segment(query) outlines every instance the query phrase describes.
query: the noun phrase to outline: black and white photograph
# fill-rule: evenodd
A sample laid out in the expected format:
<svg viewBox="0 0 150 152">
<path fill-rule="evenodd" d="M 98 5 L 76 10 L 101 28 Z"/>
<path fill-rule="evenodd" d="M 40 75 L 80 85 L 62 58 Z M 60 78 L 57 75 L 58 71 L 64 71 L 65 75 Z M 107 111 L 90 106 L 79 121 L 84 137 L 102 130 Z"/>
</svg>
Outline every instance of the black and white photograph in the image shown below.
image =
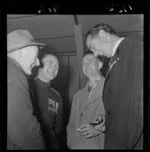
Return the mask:
<svg viewBox="0 0 150 152">
<path fill-rule="evenodd" d="M 143 57 L 144 47 L 144 14 L 130 13 L 132 10 L 132 6 L 125 7 L 116 13 L 110 13 L 117 7 L 111 7 L 108 14 L 102 14 L 62 13 L 57 13 L 60 7 L 47 7 L 43 5 L 37 8 L 37 13 L 6 13 L 7 65 L 7 123 L 6 127 L 7 137 L 6 150 L 73 150 L 88 149 L 97 150 L 143 150 L 143 71 L 144 61 Z"/>
</svg>

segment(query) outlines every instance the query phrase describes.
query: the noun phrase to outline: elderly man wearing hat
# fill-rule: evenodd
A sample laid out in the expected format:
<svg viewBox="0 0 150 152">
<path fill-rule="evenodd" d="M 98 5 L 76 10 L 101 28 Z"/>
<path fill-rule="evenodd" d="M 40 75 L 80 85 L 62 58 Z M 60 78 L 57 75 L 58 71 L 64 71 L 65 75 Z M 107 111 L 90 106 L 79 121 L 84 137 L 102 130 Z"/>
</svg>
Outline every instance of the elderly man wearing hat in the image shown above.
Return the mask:
<svg viewBox="0 0 150 152">
<path fill-rule="evenodd" d="M 35 42 L 32 35 L 26 30 L 22 29 L 18 30 L 16 30 L 12 32 L 7 35 L 7 75 L 8 83 L 7 81 L 8 93 L 8 102 L 7 106 L 8 110 L 7 117 L 7 149 L 45 149 L 42 136 L 41 135 L 40 128 L 41 128 L 35 116 L 33 116 L 33 110 L 31 100 L 29 94 L 29 87 L 27 81 L 26 74 L 30 76 L 32 68 L 39 65 L 39 61 L 37 57 L 39 49 L 39 48 L 44 46 L 45 44 Z"/>
</svg>

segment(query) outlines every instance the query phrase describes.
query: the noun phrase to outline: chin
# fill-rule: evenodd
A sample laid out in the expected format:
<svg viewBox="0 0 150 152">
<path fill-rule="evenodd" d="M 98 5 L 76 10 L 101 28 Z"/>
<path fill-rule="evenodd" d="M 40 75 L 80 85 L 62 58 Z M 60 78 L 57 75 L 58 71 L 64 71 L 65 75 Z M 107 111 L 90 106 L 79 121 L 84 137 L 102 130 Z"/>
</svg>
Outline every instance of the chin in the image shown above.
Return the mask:
<svg viewBox="0 0 150 152">
<path fill-rule="evenodd" d="M 55 78 L 49 78 L 50 81 L 54 79 Z"/>
<path fill-rule="evenodd" d="M 53 76 L 49 76 L 49 79 L 52 80 L 56 77 Z"/>
<path fill-rule="evenodd" d="M 31 71 L 26 71 L 24 72 L 28 75 L 31 75 L 32 74 Z"/>
<path fill-rule="evenodd" d="M 88 78 L 92 76 L 92 74 L 86 74 L 86 75 Z"/>
<path fill-rule="evenodd" d="M 28 70 L 26 69 L 24 70 L 25 74 L 30 75 L 32 74 L 31 70 Z"/>
</svg>

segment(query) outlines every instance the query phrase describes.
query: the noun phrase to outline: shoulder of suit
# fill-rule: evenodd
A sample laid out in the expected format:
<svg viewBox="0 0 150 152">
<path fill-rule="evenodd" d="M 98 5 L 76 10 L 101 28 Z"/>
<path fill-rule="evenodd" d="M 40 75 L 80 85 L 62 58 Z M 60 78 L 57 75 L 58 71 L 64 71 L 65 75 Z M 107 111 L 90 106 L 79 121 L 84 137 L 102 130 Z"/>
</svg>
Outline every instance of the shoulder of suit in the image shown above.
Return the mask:
<svg viewBox="0 0 150 152">
<path fill-rule="evenodd" d="M 80 101 L 78 100 L 80 96 L 81 92 L 81 90 L 78 90 L 75 94 L 74 92 L 72 103 L 73 106 L 78 105 L 77 103 Z"/>
<path fill-rule="evenodd" d="M 123 42 L 128 43 L 135 43 L 133 42 L 138 43 L 143 43 L 143 40 L 142 35 L 138 34 L 140 35 L 131 34 L 133 35 L 130 35 L 126 37 L 125 38 Z"/>
<path fill-rule="evenodd" d="M 133 34 L 134 35 L 131 35 L 125 38 L 125 40 L 123 40 L 123 42 L 119 45 L 119 49 L 122 50 L 126 50 L 124 51 L 119 51 L 120 53 L 119 52 L 120 56 L 119 54 L 120 57 L 125 54 L 126 54 L 127 57 L 129 53 L 130 55 L 131 57 L 132 55 L 131 54 L 134 52 L 137 52 L 138 49 L 140 51 L 143 47 L 143 43 L 142 39 L 138 38 L 137 36 Z"/>
<path fill-rule="evenodd" d="M 74 93 L 73 98 L 76 98 L 78 96 L 79 92 L 80 91 L 78 91 Z"/>
</svg>

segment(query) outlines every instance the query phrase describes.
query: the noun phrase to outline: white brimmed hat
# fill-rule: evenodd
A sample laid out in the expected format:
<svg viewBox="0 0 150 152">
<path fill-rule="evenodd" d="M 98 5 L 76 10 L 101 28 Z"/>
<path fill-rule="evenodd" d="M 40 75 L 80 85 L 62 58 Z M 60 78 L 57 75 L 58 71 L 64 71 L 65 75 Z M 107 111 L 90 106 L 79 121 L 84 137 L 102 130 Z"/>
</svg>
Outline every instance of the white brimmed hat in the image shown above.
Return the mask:
<svg viewBox="0 0 150 152">
<path fill-rule="evenodd" d="M 7 35 L 7 53 L 9 53 L 25 47 L 32 46 L 43 46 L 43 48 L 46 44 L 36 42 L 33 37 L 29 32 L 28 30 L 20 29 L 18 30 L 16 30 L 8 34 Z"/>
</svg>

